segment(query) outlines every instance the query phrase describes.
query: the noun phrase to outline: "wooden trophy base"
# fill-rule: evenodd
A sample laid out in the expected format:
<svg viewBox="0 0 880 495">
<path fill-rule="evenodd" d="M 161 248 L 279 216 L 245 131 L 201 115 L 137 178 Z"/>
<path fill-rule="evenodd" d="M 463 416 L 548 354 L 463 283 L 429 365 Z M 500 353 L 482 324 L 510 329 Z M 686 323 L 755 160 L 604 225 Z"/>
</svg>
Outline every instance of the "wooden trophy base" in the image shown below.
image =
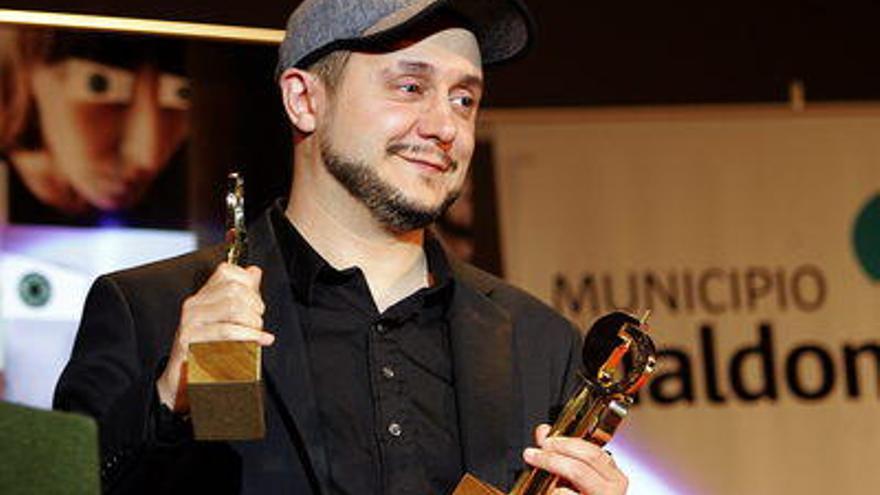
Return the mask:
<svg viewBox="0 0 880 495">
<path fill-rule="evenodd" d="M 483 482 L 469 474 L 465 474 L 453 492 L 453 495 L 504 495 L 504 493 L 489 485 Z"/>
<path fill-rule="evenodd" d="M 265 432 L 263 393 L 261 378 L 261 348 L 258 343 L 251 341 L 221 341 L 190 344 L 187 362 L 187 392 L 195 438 L 199 440 L 252 440 L 264 438 Z"/>
</svg>

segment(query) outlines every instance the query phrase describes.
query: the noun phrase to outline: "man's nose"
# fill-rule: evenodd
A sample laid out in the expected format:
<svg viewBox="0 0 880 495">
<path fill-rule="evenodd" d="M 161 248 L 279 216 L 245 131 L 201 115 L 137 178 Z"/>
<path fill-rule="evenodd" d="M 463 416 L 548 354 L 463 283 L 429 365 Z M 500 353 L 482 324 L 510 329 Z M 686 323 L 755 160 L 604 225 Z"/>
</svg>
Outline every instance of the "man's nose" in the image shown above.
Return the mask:
<svg viewBox="0 0 880 495">
<path fill-rule="evenodd" d="M 154 175 L 161 166 L 163 155 L 161 136 L 161 108 L 159 102 L 159 75 L 157 70 L 149 65 L 139 68 L 136 72 L 131 105 L 128 110 L 121 145 L 121 152 L 123 165 L 136 175 Z"/>
<path fill-rule="evenodd" d="M 444 152 L 448 152 L 457 135 L 457 125 L 451 104 L 445 97 L 439 97 L 429 100 L 423 110 L 419 124 L 418 130 L 421 137 L 435 142 Z"/>
</svg>

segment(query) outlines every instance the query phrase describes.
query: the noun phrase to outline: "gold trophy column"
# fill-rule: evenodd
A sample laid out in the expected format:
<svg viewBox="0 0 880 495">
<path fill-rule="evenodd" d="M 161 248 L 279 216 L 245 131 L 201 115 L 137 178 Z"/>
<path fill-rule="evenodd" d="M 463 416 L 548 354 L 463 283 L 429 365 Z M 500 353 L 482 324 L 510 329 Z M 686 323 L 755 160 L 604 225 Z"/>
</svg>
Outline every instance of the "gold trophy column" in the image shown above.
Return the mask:
<svg viewBox="0 0 880 495">
<path fill-rule="evenodd" d="M 582 383 L 579 390 L 570 398 L 549 434 L 583 438 L 598 446 L 603 446 L 609 441 L 628 412 L 634 394 L 646 383 L 656 366 L 655 348 L 652 339 L 648 336 L 647 313 L 640 320 L 629 314 L 617 311 L 599 318 L 592 326 L 584 341 Z M 522 474 L 508 495 L 544 495 L 552 492 L 558 481 L 558 477 L 546 471 L 529 467 Z M 460 481 L 452 495 L 504 495 L 502 492 L 467 473 Z M 624 363 L 626 357 L 630 363 Z"/>
<path fill-rule="evenodd" d="M 186 368 L 187 374 L 187 391 L 196 440 L 252 440 L 264 438 L 265 433 L 263 390 L 261 376 L 261 346 L 255 341 L 218 341 L 195 343 L 189 346 Z M 229 177 L 229 191 L 226 197 L 227 217 L 227 262 L 242 266 L 246 260 L 247 250 L 244 205 L 243 181 L 239 174 L 233 172 Z"/>
</svg>

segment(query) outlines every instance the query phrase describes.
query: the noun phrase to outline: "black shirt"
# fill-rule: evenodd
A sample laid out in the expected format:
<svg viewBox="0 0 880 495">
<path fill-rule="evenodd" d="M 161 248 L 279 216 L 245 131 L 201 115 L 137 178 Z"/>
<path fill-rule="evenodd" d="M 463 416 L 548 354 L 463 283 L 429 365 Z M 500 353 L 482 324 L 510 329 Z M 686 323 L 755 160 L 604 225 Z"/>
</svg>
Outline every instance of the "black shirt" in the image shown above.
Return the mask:
<svg viewBox="0 0 880 495">
<path fill-rule="evenodd" d="M 450 493 L 463 473 L 446 312 L 449 306 L 454 281 L 444 253 L 435 239 L 426 236 L 425 251 L 434 285 L 416 292 L 381 313 L 376 308 L 362 271 L 355 267 L 340 271 L 333 268 L 313 249 L 281 212 L 275 210 L 273 220 L 291 281 L 296 307 L 303 325 L 310 366 L 330 469 L 330 491 L 334 494 L 370 494 L 417 495 Z"/>
</svg>

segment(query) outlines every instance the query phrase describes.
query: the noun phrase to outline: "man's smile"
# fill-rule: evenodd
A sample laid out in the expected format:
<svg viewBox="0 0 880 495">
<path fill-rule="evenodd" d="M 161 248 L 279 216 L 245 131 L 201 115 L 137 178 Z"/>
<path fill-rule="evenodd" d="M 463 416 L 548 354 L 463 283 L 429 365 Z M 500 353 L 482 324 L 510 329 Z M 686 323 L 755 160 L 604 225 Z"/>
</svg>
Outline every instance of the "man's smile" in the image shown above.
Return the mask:
<svg viewBox="0 0 880 495">
<path fill-rule="evenodd" d="M 404 144 L 394 144 L 388 147 L 388 153 L 397 156 L 406 161 L 435 172 L 444 173 L 450 171 L 454 171 L 457 167 L 457 162 L 446 154 L 440 151 L 434 151 L 424 146 Z"/>
</svg>

